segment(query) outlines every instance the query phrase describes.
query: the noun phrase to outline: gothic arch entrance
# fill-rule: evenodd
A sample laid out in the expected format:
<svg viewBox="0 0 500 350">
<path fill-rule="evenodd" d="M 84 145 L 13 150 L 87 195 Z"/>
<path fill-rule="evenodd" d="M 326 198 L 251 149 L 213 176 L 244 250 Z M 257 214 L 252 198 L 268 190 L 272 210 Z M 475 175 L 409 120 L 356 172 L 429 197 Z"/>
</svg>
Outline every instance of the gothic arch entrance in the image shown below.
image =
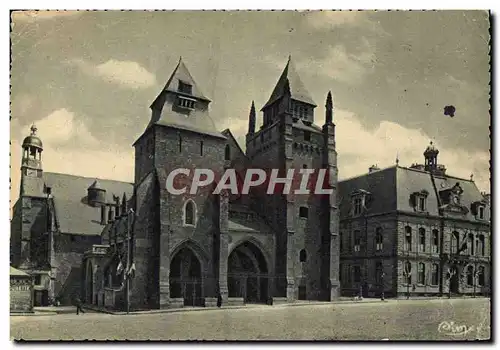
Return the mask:
<svg viewBox="0 0 500 350">
<path fill-rule="evenodd" d="M 175 254 L 170 264 L 170 298 L 184 298 L 184 306 L 203 306 L 204 297 L 203 299 L 202 269 L 200 261 L 194 252 L 189 247 L 183 247 Z"/>
<path fill-rule="evenodd" d="M 266 303 L 268 298 L 269 275 L 267 263 L 263 253 L 256 245 L 247 241 L 233 249 L 228 259 L 228 296 L 243 298 L 245 303 Z"/>
</svg>

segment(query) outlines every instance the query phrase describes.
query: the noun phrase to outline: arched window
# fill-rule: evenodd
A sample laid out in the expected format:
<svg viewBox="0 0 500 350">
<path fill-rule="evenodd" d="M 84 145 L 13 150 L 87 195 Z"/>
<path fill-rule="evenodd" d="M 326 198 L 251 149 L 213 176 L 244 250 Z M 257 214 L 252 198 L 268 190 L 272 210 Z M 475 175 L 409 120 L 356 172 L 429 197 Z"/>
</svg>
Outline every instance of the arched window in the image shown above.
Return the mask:
<svg viewBox="0 0 500 350">
<path fill-rule="evenodd" d="M 425 252 L 426 234 L 426 232 L 424 228 L 419 228 L 419 251 L 421 252 Z"/>
<path fill-rule="evenodd" d="M 303 250 L 300 250 L 299 257 L 300 262 L 306 262 L 307 258 L 307 254 L 305 249 L 301 249 Z"/>
<path fill-rule="evenodd" d="M 478 270 L 478 286 L 484 286 L 485 282 L 485 268 L 482 266 L 480 266 Z"/>
<path fill-rule="evenodd" d="M 459 234 L 457 231 L 453 231 L 452 233 L 451 240 L 451 254 L 457 254 L 458 252 L 459 247 L 458 249 Z"/>
<path fill-rule="evenodd" d="M 230 160 L 230 147 L 231 146 L 227 145 L 225 147 L 225 160 Z"/>
<path fill-rule="evenodd" d="M 380 251 L 383 250 L 383 241 L 382 228 L 380 227 L 379 226 L 376 230 L 375 241 L 376 251 Z"/>
<path fill-rule="evenodd" d="M 418 284 L 425 285 L 425 264 L 423 263 L 419 263 L 418 266 Z"/>
<path fill-rule="evenodd" d="M 439 265 L 437 264 L 432 264 L 431 275 L 431 284 L 434 285 L 438 285 L 439 283 Z"/>
<path fill-rule="evenodd" d="M 196 208 L 195 204 L 192 200 L 188 200 L 185 205 L 184 212 L 184 224 L 187 225 L 195 225 L 196 212 Z"/>
<path fill-rule="evenodd" d="M 469 286 L 473 286 L 474 284 L 474 267 L 472 265 L 468 265 L 466 273 L 467 273 L 467 285 Z"/>
<path fill-rule="evenodd" d="M 411 271 L 412 269 L 411 262 L 407 261 L 405 264 L 405 266 L 404 273 L 406 278 L 406 282 L 407 284 L 411 284 Z"/>
<path fill-rule="evenodd" d="M 438 253 L 439 251 L 439 232 L 437 229 L 433 229 L 435 230 L 432 230 L 432 253 Z"/>
<path fill-rule="evenodd" d="M 411 251 L 412 249 L 412 230 L 410 226 L 406 226 L 405 229 L 405 250 L 407 251 Z"/>
</svg>

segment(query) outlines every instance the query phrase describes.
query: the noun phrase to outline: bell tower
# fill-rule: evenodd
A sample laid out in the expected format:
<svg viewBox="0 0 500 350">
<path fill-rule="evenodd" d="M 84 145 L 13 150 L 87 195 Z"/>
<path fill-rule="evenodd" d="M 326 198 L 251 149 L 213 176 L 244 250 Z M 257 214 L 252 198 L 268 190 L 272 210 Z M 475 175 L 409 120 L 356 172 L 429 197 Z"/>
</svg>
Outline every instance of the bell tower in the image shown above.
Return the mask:
<svg viewBox="0 0 500 350">
<path fill-rule="evenodd" d="M 426 149 L 424 153 L 425 161 L 425 171 L 434 172 L 437 168 L 437 157 L 439 153 L 439 150 L 434 146 L 432 140 L 429 145 Z"/>
<path fill-rule="evenodd" d="M 31 177 L 35 177 L 42 178 L 42 163 L 41 156 L 43 149 L 43 145 L 41 140 L 36 134 L 38 130 L 34 124 L 31 127 L 31 134 L 25 138 L 22 145 L 23 151 L 22 157 L 21 168 L 22 177 L 26 176 Z"/>
</svg>

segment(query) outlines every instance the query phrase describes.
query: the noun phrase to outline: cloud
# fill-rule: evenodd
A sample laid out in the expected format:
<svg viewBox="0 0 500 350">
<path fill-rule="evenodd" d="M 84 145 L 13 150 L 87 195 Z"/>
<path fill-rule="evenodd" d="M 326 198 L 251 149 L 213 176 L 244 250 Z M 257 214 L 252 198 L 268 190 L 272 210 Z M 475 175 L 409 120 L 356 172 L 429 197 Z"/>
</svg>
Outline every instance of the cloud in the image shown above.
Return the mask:
<svg viewBox="0 0 500 350">
<path fill-rule="evenodd" d="M 132 61 L 120 61 L 112 59 L 99 65 L 95 66 L 81 59 L 75 59 L 67 61 L 67 64 L 78 67 L 83 72 L 89 75 L 98 77 L 108 82 L 135 89 L 139 89 L 148 88 L 156 85 L 157 81 L 155 75 L 151 73 L 146 69 L 136 62 Z"/>
<path fill-rule="evenodd" d="M 355 84 L 360 82 L 365 75 L 373 70 L 373 66 L 376 60 L 374 49 L 365 38 L 363 38 L 360 52 L 355 54 L 347 51 L 345 46 L 341 44 L 329 48 L 329 52 L 323 58 L 311 59 L 298 63 L 298 69 L 306 71 L 312 66 L 323 73 L 334 79 L 350 84 Z"/>
<path fill-rule="evenodd" d="M 126 149 L 98 140 L 91 135 L 87 126 L 69 110 L 63 108 L 53 112 L 41 120 L 36 122 L 38 130 L 37 135 L 41 138 L 44 148 L 42 155 L 43 171 L 73 174 L 83 176 L 119 180 L 132 182 L 134 174 L 134 159 L 132 147 Z M 22 137 L 12 137 L 11 144 L 11 207 L 19 195 L 22 142 L 23 138 L 28 135 L 30 126 L 26 125 L 22 129 Z"/>
<path fill-rule="evenodd" d="M 88 147 L 97 146 L 99 142 L 90 132 L 86 125 L 80 120 L 70 111 L 64 108 L 51 112 L 47 117 L 35 122 L 39 135 L 44 143 L 56 147 L 63 145 L 77 145 L 80 147 Z M 22 130 L 22 135 L 28 135 L 30 132 L 30 125 L 26 125 Z"/>
<path fill-rule="evenodd" d="M 355 114 L 345 110 L 336 110 L 335 114 L 337 150 L 339 155 L 339 178 L 342 179 L 366 173 L 371 165 L 376 164 L 381 168 L 390 166 L 395 164 L 396 157 L 399 157 L 401 166 L 409 166 L 414 163 L 423 163 L 423 152 L 432 139 L 421 130 L 406 128 L 396 123 L 386 121 L 382 121 L 375 130 L 368 130 L 364 128 Z M 463 178 L 468 179 L 473 172 L 476 184 L 481 191 L 489 191 L 490 186 L 489 179 L 489 152 L 478 151 L 472 152 L 466 149 L 451 149 L 440 147 L 438 140 L 432 140 L 440 150 L 438 161 L 446 166 L 448 174 Z"/>
<path fill-rule="evenodd" d="M 12 13 L 12 18 L 13 22 L 28 22 L 33 23 L 37 21 L 44 20 L 49 20 L 60 17 L 70 17 L 82 15 L 81 14 L 86 11 L 16 11 Z"/>
</svg>

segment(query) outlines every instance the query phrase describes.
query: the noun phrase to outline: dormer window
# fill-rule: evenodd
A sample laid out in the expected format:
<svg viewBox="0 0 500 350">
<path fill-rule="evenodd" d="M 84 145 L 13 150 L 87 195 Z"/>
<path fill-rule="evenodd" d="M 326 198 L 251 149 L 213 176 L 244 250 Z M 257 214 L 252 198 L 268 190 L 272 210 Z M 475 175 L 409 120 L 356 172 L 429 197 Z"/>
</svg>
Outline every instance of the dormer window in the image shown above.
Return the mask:
<svg viewBox="0 0 500 350">
<path fill-rule="evenodd" d="M 484 201 L 478 201 L 471 204 L 471 211 L 473 215 L 475 215 L 476 220 L 486 220 L 486 205 Z"/>
<path fill-rule="evenodd" d="M 424 189 L 424 190 L 417 192 L 412 193 L 411 197 L 411 201 L 415 211 L 420 212 L 425 212 L 427 211 L 426 202 L 429 192 Z"/>
<path fill-rule="evenodd" d="M 181 96 L 178 96 L 177 99 L 177 106 L 182 108 L 185 109 L 192 110 L 195 108 L 195 104 L 196 100 L 189 98 Z"/>
<path fill-rule="evenodd" d="M 426 198 L 421 196 L 421 197 L 418 198 L 418 211 L 420 211 L 422 212 L 426 210 Z"/>
<path fill-rule="evenodd" d="M 371 194 L 363 189 L 359 189 L 351 193 L 352 203 L 352 210 L 351 212 L 353 216 L 357 216 L 362 214 L 367 205 L 367 201 L 368 201 Z"/>
<path fill-rule="evenodd" d="M 362 211 L 362 199 L 359 197 L 354 199 L 354 215 L 360 215 Z"/>
<path fill-rule="evenodd" d="M 192 85 L 187 83 L 180 80 L 179 81 L 178 90 L 179 92 L 187 94 L 192 95 Z"/>
</svg>

